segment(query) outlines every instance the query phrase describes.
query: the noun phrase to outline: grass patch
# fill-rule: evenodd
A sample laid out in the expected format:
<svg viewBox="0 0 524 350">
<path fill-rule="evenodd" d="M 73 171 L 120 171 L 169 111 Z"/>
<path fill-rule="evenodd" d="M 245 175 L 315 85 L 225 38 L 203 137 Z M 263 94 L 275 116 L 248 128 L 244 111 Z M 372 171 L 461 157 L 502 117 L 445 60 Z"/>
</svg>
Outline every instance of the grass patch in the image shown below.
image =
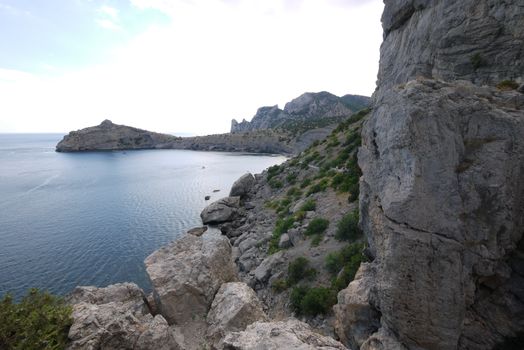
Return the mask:
<svg viewBox="0 0 524 350">
<path fill-rule="evenodd" d="M 283 169 L 281 168 L 284 168 L 279 166 L 279 165 L 276 165 L 269 167 L 267 171 L 268 173 L 267 177 L 268 181 L 272 179 L 274 177 L 281 173 Z"/>
<path fill-rule="evenodd" d="M 311 243 L 313 246 L 317 246 L 319 244 L 322 239 L 322 235 L 328 227 L 329 225 L 329 220 L 322 218 L 315 218 L 309 223 L 304 234 L 307 236 L 311 236 L 313 237 Z"/>
<path fill-rule="evenodd" d="M 271 187 L 273 189 L 279 189 L 283 187 L 283 183 L 277 179 L 273 178 L 269 181 L 270 188 Z"/>
<path fill-rule="evenodd" d="M 312 180 L 309 178 L 304 179 L 301 183 L 299 187 L 303 189 L 307 187 L 311 184 Z"/>
<path fill-rule="evenodd" d="M 505 91 L 516 90 L 519 86 L 520 85 L 516 82 L 512 80 L 504 80 L 499 83 L 498 83 L 496 87 L 500 90 Z"/>
<path fill-rule="evenodd" d="M 322 179 L 322 180 L 309 187 L 309 189 L 306 194 L 306 196 L 310 196 L 312 194 L 324 191 L 328 186 L 329 182 L 328 179 Z"/>
<path fill-rule="evenodd" d="M 298 257 L 288 265 L 288 272 L 287 285 L 291 286 L 295 284 L 304 279 L 311 280 L 315 278 L 317 274 L 317 270 L 309 266 L 309 260 L 304 257 Z"/>
<path fill-rule="evenodd" d="M 0 349 L 36 349 L 55 350 L 66 348 L 68 331 L 72 323 L 71 312 L 72 314 L 72 307 L 66 305 L 61 298 L 51 295 L 46 292 L 41 292 L 36 289 L 31 289 L 26 296 L 22 299 L 20 303 L 14 303 L 12 298 L 9 294 L 4 296 L 0 303 Z"/>
<path fill-rule="evenodd" d="M 312 211 L 316 210 L 316 201 L 313 199 L 309 199 L 300 207 L 300 211 L 306 212 L 308 211 Z"/>
</svg>

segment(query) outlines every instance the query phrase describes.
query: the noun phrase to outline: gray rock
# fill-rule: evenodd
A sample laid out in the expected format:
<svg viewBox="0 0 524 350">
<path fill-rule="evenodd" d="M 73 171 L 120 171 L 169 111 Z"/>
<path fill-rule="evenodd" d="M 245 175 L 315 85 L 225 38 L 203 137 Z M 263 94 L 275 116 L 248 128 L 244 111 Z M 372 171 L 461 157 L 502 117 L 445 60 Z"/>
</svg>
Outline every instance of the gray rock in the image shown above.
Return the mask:
<svg viewBox="0 0 524 350">
<path fill-rule="evenodd" d="M 71 341 L 68 346 L 69 350 L 114 349 L 128 349 L 147 350 L 160 349 L 165 350 L 180 349 L 173 336 L 165 319 L 160 314 L 154 317 L 149 313 L 144 300 L 144 293 L 139 287 L 131 283 L 124 283 L 109 286 L 105 288 L 87 287 L 77 287 L 68 298 L 69 302 L 74 304 L 72 316 L 73 322 L 68 335 Z"/>
<path fill-rule="evenodd" d="M 267 282 L 273 271 L 279 267 L 284 264 L 284 251 L 280 251 L 265 258 L 259 266 L 255 269 L 254 274 L 255 278 L 259 281 L 263 283 Z"/>
<path fill-rule="evenodd" d="M 145 265 L 153 286 L 157 306 L 160 312 L 170 324 L 174 324 L 179 333 L 176 339 L 183 339 L 184 348 L 196 348 L 201 345 L 202 337 L 198 334 L 206 329 L 205 318 L 216 293 L 222 284 L 237 279 L 236 267 L 231 258 L 231 247 L 227 238 L 217 233 L 207 232 L 199 237 L 187 234 L 182 236 L 172 243 L 159 249 L 145 259 Z"/>
<path fill-rule="evenodd" d="M 291 244 L 295 246 L 299 244 L 300 240 L 304 237 L 303 236 L 301 232 L 300 229 L 296 228 L 291 228 L 287 233 L 291 242 Z"/>
<path fill-rule="evenodd" d="M 288 234 L 286 233 L 285 233 L 281 235 L 278 246 L 279 246 L 279 248 L 285 249 L 289 248 L 293 245 L 291 240 Z"/>
<path fill-rule="evenodd" d="M 334 328 L 341 342 L 345 344 L 350 348 L 359 349 L 368 338 L 380 328 L 380 314 L 371 304 L 371 290 L 374 286 L 375 277 L 372 265 L 368 263 L 363 263 L 349 286 L 338 293 L 338 303 L 334 306 L 335 320 Z"/>
<path fill-rule="evenodd" d="M 246 331 L 240 332 L 231 332 L 227 334 L 222 343 L 220 349 L 253 350 L 263 349 L 266 350 L 279 350 L 283 349 L 290 350 L 312 350 L 316 349 L 333 350 L 344 350 L 347 348 L 332 338 L 324 336 L 314 332 L 309 325 L 295 319 L 289 319 L 285 321 L 273 322 L 256 322 L 247 327 Z"/>
<path fill-rule="evenodd" d="M 203 210 L 200 215 L 204 224 L 217 224 L 226 222 L 231 221 L 237 217 L 239 213 L 240 197 L 226 197 L 212 203 Z"/>
<path fill-rule="evenodd" d="M 422 344 L 427 348 L 452 349 L 491 349 L 495 344 L 524 330 L 524 314 L 523 291 L 514 282 L 520 280 L 519 263 L 510 265 L 511 257 L 521 256 L 519 244 L 522 238 L 524 219 L 524 116 L 521 108 L 523 95 L 515 91 L 503 92 L 493 88 L 479 87 L 464 81 L 448 83 L 432 80 L 419 79 L 393 89 L 381 89 L 377 95 L 374 111 L 363 130 L 363 145 L 359 153 L 359 162 L 362 172 L 360 203 L 362 227 L 367 235 L 376 270 L 373 299 L 382 313 L 381 326 L 409 348 L 416 348 Z"/>
<path fill-rule="evenodd" d="M 213 346 L 217 346 L 220 340 L 225 336 L 227 332 L 236 331 L 243 331 L 249 325 L 256 321 L 266 321 L 267 317 L 263 310 L 262 305 L 260 301 L 253 290 L 243 282 L 232 282 L 223 284 L 217 293 L 207 316 L 207 321 L 209 325 L 207 336 Z"/>
<path fill-rule="evenodd" d="M 200 236 L 205 232 L 209 229 L 208 228 L 207 226 L 202 226 L 204 227 L 196 227 L 191 229 L 186 232 L 189 234 L 191 234 L 196 236 Z"/>
<path fill-rule="evenodd" d="M 248 195 L 252 188 L 255 183 L 255 179 L 253 175 L 250 173 L 246 173 L 233 183 L 229 196 L 231 197 L 235 197 L 237 196 L 242 198 Z"/>
</svg>

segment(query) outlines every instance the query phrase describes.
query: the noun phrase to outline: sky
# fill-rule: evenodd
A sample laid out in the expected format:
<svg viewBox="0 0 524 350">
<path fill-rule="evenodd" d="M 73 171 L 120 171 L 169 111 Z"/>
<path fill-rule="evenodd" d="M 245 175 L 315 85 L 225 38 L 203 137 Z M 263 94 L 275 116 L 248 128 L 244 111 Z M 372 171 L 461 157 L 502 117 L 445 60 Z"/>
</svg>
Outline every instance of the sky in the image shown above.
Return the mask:
<svg viewBox="0 0 524 350">
<path fill-rule="evenodd" d="M 98 124 L 105 118 L 123 124 L 160 132 L 197 135 L 228 132 L 232 118 L 250 120 L 260 106 L 283 105 L 304 92 L 328 91 L 340 96 L 347 94 L 371 95 L 375 88 L 382 34 L 380 19 L 383 8 L 382 0 L 45 0 L 0 0 L 0 132 L 66 132 Z"/>
</svg>

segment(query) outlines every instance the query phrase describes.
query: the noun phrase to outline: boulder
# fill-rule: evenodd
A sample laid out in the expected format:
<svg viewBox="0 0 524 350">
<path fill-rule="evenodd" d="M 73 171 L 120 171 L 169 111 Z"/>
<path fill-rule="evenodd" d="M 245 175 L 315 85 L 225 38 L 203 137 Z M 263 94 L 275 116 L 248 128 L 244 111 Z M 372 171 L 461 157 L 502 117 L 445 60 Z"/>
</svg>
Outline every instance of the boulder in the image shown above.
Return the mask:
<svg viewBox="0 0 524 350">
<path fill-rule="evenodd" d="M 148 350 L 159 349 L 163 350 L 180 349 L 165 319 L 160 315 L 153 317 L 149 312 L 144 300 L 144 292 L 134 283 L 124 283 L 109 286 L 105 288 L 87 287 L 77 287 L 67 299 L 69 303 L 73 303 L 73 322 L 68 335 L 71 342 L 68 346 L 68 350 L 115 349 L 127 349 Z"/>
<path fill-rule="evenodd" d="M 226 222 L 231 221 L 237 217 L 239 213 L 240 201 L 240 197 L 226 197 L 212 203 L 205 208 L 200 215 L 202 220 L 204 224 L 217 224 Z"/>
<path fill-rule="evenodd" d="M 232 197 L 238 196 L 242 198 L 248 195 L 252 188 L 255 183 L 255 179 L 253 175 L 250 173 L 246 173 L 233 183 L 229 196 Z"/>
<path fill-rule="evenodd" d="M 286 233 L 285 233 L 281 235 L 278 246 L 279 246 L 279 248 L 285 249 L 289 248 L 293 245 L 289 235 Z"/>
<path fill-rule="evenodd" d="M 253 290 L 243 282 L 231 282 L 223 284 L 216 295 L 209 312 L 207 316 L 207 320 L 209 327 L 207 334 L 211 344 L 216 346 L 228 331 L 243 331 L 249 325 L 256 321 L 266 321 L 267 317 L 263 310 L 262 305 L 260 301 Z"/>
<path fill-rule="evenodd" d="M 255 269 L 254 274 L 255 278 L 262 283 L 266 283 L 270 277 L 272 273 L 284 264 L 284 251 L 280 251 L 267 257 L 263 260 L 259 266 Z"/>
<path fill-rule="evenodd" d="M 380 328 L 380 314 L 371 304 L 370 296 L 374 281 L 374 271 L 371 263 L 362 263 L 353 280 L 346 289 L 344 289 L 338 293 L 338 302 L 334 307 L 335 321 L 334 325 L 335 331 L 342 343 L 352 348 L 359 349 L 364 341 Z"/>
<path fill-rule="evenodd" d="M 231 258 L 231 247 L 227 238 L 215 232 L 206 232 L 201 236 L 186 234 L 170 244 L 161 248 L 146 258 L 145 263 L 147 272 L 151 280 L 158 310 L 170 324 L 183 325 L 195 319 L 203 320 L 206 316 L 215 294 L 223 283 L 237 280 L 236 267 Z"/>
<path fill-rule="evenodd" d="M 308 324 L 294 319 L 288 319 L 288 320 L 276 322 L 256 322 L 248 326 L 246 330 L 241 332 L 231 332 L 226 335 L 219 349 L 252 350 L 264 349 L 265 350 L 279 350 L 283 349 L 290 350 L 314 350 L 318 349 L 329 350 L 343 350 L 347 349 L 344 345 L 330 337 L 323 336 L 314 332 Z"/>
</svg>

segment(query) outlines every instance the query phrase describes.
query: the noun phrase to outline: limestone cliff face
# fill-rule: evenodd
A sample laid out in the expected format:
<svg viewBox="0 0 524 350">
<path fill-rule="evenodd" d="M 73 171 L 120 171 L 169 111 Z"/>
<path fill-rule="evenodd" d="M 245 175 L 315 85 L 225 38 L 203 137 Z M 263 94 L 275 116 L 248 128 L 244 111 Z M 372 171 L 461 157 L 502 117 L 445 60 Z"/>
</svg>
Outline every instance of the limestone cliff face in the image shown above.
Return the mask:
<svg viewBox="0 0 524 350">
<path fill-rule="evenodd" d="M 494 1 L 484 0 L 398 0 L 386 2 L 383 18 L 384 40 L 382 44 L 378 88 L 374 96 L 373 114 L 364 126 L 359 161 L 363 173 L 360 189 L 361 224 L 367 236 L 373 258 L 369 287 L 369 303 L 380 321 L 379 331 L 365 339 L 351 329 L 362 329 L 358 315 L 344 315 L 345 319 L 358 320 L 341 330 L 348 342 L 363 349 L 401 348 L 416 349 L 489 349 L 513 337 L 521 336 L 524 329 L 524 245 L 524 95 L 516 91 L 501 91 L 494 86 L 504 79 L 522 83 L 524 68 L 524 6 L 521 0 Z M 351 302 L 339 295 L 339 310 L 356 310 L 344 303 Z"/>
<path fill-rule="evenodd" d="M 279 109 L 277 105 L 273 106 L 259 108 L 257 112 L 250 122 L 243 120 L 240 123 L 233 119 L 231 125 L 231 133 L 239 133 L 257 130 L 276 129 L 281 129 L 289 131 L 293 131 L 297 129 L 299 124 L 310 124 L 306 129 L 313 129 L 320 126 L 325 126 L 329 124 L 336 124 L 346 117 L 369 105 L 370 101 L 369 97 L 354 95 L 347 95 L 340 97 L 324 91 L 317 93 L 305 93 L 289 102 L 285 105 L 284 110 Z"/>
<path fill-rule="evenodd" d="M 113 123 L 109 120 L 104 120 L 100 125 L 71 132 L 62 139 L 56 146 L 56 150 L 60 152 L 73 152 L 78 151 L 101 150 L 136 149 L 140 149 L 163 148 L 165 144 L 175 141 L 177 138 L 171 135 L 156 133 L 144 130 L 123 125 L 118 125 Z"/>
</svg>

